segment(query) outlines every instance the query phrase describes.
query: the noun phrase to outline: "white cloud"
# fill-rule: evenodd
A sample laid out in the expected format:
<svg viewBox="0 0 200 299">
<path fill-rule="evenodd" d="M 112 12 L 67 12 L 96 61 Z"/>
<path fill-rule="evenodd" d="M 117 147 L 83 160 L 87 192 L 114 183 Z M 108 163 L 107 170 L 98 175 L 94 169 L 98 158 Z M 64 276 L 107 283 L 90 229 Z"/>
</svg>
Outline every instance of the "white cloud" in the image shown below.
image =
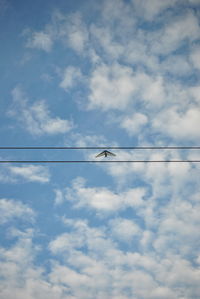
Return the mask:
<svg viewBox="0 0 200 299">
<path fill-rule="evenodd" d="M 164 11 L 164 10 L 173 6 L 176 4 L 177 0 L 167 0 L 163 1 L 157 0 L 132 0 L 133 5 L 138 14 L 139 15 L 150 21 L 154 21 L 153 20 L 156 16 Z"/>
<path fill-rule="evenodd" d="M 147 124 L 148 120 L 147 116 L 143 114 L 139 113 L 134 113 L 130 118 L 129 116 L 125 118 L 124 119 L 121 123 L 121 127 L 125 129 L 130 135 L 134 135 L 138 133 L 142 128 L 143 126 Z"/>
<path fill-rule="evenodd" d="M 9 222 L 14 219 L 21 219 L 31 221 L 33 221 L 35 214 L 33 210 L 31 208 L 19 201 L 8 199 L 0 199 L 0 210 L 1 214 L 0 223 L 3 224 Z"/>
<path fill-rule="evenodd" d="M 80 80 L 82 76 L 81 72 L 79 68 L 76 68 L 72 66 L 69 66 L 65 69 L 62 80 L 60 84 L 60 87 L 67 91 L 67 90 L 71 88 Z"/>
<path fill-rule="evenodd" d="M 58 40 L 62 42 L 64 45 L 72 49 L 79 54 L 84 54 L 86 49 L 88 45 L 89 35 L 88 29 L 86 24 L 82 19 L 81 13 L 77 12 L 69 14 L 66 15 L 62 13 L 57 11 L 53 16 L 53 22 L 47 27 L 47 31 L 50 31 L 52 36 L 53 36 L 54 40 Z"/>
<path fill-rule="evenodd" d="M 72 188 L 66 188 L 66 200 L 73 202 L 76 208 L 82 208 L 80 207 L 88 208 L 96 210 L 99 214 L 99 216 L 104 215 L 99 212 L 107 213 L 113 212 L 126 209 L 128 206 L 133 208 L 139 205 L 139 206 L 144 204 L 143 198 L 145 194 L 145 188 L 134 188 L 122 193 L 116 193 L 112 191 L 107 188 L 101 187 L 97 188 L 93 187 L 85 187 L 85 181 L 81 178 L 77 178 L 73 183 Z"/>
<path fill-rule="evenodd" d="M 93 227 L 88 224 L 87 220 L 62 218 L 62 220 L 66 226 L 70 227 L 70 232 L 61 234 L 59 235 L 53 240 L 49 243 L 49 248 L 51 252 L 55 255 L 65 255 L 63 256 L 70 255 L 74 253 L 78 250 L 82 251 L 83 247 L 86 246 L 88 251 L 93 253 L 97 258 L 104 255 L 108 249 L 109 252 L 110 248 L 115 248 L 115 245 L 112 239 L 107 238 L 104 229 L 101 227 Z"/>
<path fill-rule="evenodd" d="M 49 248 L 51 252 L 55 254 L 62 253 L 68 253 L 66 252 L 70 250 L 76 248 L 77 249 L 82 247 L 84 243 L 83 238 L 83 236 L 78 236 L 78 237 L 68 233 L 63 233 L 65 234 L 60 235 L 54 240 L 49 244 Z"/>
<path fill-rule="evenodd" d="M 25 31 L 25 35 L 27 36 L 26 47 L 39 49 L 47 52 L 51 51 L 55 42 L 58 41 L 70 48 L 79 53 L 83 53 L 87 47 L 89 37 L 89 33 L 86 24 L 83 22 L 81 14 L 77 12 L 66 15 L 62 13 L 57 10 L 53 13 L 51 23 L 46 25 L 42 31 L 35 31 L 31 32 L 28 30 Z"/>
<path fill-rule="evenodd" d="M 90 29 L 93 38 L 97 44 L 96 47 L 96 49 L 98 44 L 105 52 L 108 56 L 114 60 L 114 59 L 118 58 L 123 54 L 124 48 L 120 43 L 115 40 L 115 38 L 112 33 L 112 30 L 110 30 L 106 27 L 96 27 L 94 24 Z"/>
<path fill-rule="evenodd" d="M 82 298 L 86 298 L 87 291 L 84 292 L 84 286 L 88 286 L 91 280 L 86 274 L 78 273 L 77 271 L 73 270 L 68 267 L 57 264 L 56 265 L 55 263 L 53 272 L 52 272 L 50 277 L 52 282 L 58 284 L 62 284 L 66 285 L 72 289 L 73 290 L 77 289 L 76 293 L 78 294 L 79 293 Z M 91 297 L 88 293 L 89 298 L 91 298 Z"/>
<path fill-rule="evenodd" d="M 179 251 L 181 243 L 179 243 L 180 239 L 175 240 L 171 238 L 172 243 L 166 243 L 162 248 L 154 250 L 152 246 L 159 242 L 160 238 L 164 238 L 168 236 L 169 232 L 177 237 L 181 234 L 184 236 L 184 229 L 180 230 L 175 223 L 172 227 L 168 226 L 166 231 L 162 231 L 162 224 L 167 220 L 170 215 L 176 215 L 177 221 L 181 215 L 185 220 L 191 211 L 188 205 L 182 204 L 180 210 L 178 201 L 175 207 L 175 212 L 172 211 L 174 202 L 170 202 L 167 209 L 163 209 L 167 214 L 161 213 L 155 217 L 160 220 L 155 223 L 150 240 L 151 245 L 148 249 L 144 247 L 143 254 L 134 249 L 124 251 L 120 249 L 117 240 L 129 240 L 129 245 L 132 237 L 138 235 L 138 246 L 140 243 L 140 234 L 141 228 L 134 226 L 133 221 L 122 218 L 110 220 L 109 223 L 113 229 L 112 234 L 115 233 L 115 243 L 111 238 L 110 231 L 106 230 L 105 225 L 97 228 L 90 226 L 86 221 L 74 219 L 65 219 L 66 226 L 71 226 L 71 233 L 65 233 L 58 236 L 49 244 L 49 248 L 55 256 L 62 258 L 62 263 L 54 262 L 50 276 L 51 282 L 68 287 L 74 296 L 80 298 L 93 298 L 95 292 L 95 297 L 98 298 L 132 298 L 133 294 L 139 298 L 164 299 L 171 298 L 175 299 L 180 297 L 182 293 L 187 294 L 185 298 L 188 299 L 198 294 L 199 288 L 198 279 L 199 269 L 194 267 L 186 258 L 184 253 Z M 193 250 L 193 246 L 197 240 L 199 233 L 197 227 L 193 234 L 193 238 L 186 234 L 185 237 L 185 242 L 190 249 Z M 195 212 L 195 222 L 192 214 L 188 222 L 192 222 L 194 226 L 197 219 L 198 210 Z M 174 249 L 175 243 L 179 254 L 174 253 Z M 109 288 L 114 283 L 116 288 Z M 158 206 L 153 210 L 156 214 Z M 183 206 L 185 213 L 181 213 Z M 198 245 L 196 251 L 198 254 Z M 197 206 L 193 209 L 193 213 Z"/>
<path fill-rule="evenodd" d="M 13 166 L 10 164 L 6 164 L 8 165 L 3 165 L 0 170 L 0 181 L 6 183 L 15 183 L 21 181 L 21 179 L 28 182 L 32 182 L 47 183 L 50 181 L 50 173 L 48 167 L 46 166 L 27 165 L 19 166 Z"/>
<path fill-rule="evenodd" d="M 90 46 L 100 55 L 101 59 L 106 57 L 106 60 L 109 59 L 109 61 L 115 61 L 120 58 L 121 58 L 127 46 L 127 34 L 123 34 L 126 32 L 134 32 L 136 20 L 133 17 L 132 11 L 130 6 L 127 2 L 119 0 L 111 0 L 109 1 L 103 1 L 102 5 L 98 7 L 99 11 L 99 16 L 97 22 L 93 22 L 90 27 Z"/>
<path fill-rule="evenodd" d="M 198 69 L 199 71 L 200 69 L 200 47 L 196 47 L 198 48 L 194 48 L 194 49 L 190 54 L 190 58 L 193 64 L 194 68 Z"/>
<path fill-rule="evenodd" d="M 171 196 L 172 193 L 177 196 L 188 196 L 198 184 L 198 164 L 184 163 L 111 163 L 111 164 L 100 166 L 106 173 L 114 178 L 117 185 L 124 189 L 129 184 L 133 184 L 139 180 L 140 181 L 148 186 L 147 190 L 151 189 L 152 198 L 150 197 L 145 200 L 145 207 L 140 200 L 138 202 L 134 200 L 134 208 L 139 214 L 142 213 L 142 217 L 145 217 L 145 213 L 150 222 L 153 214 L 154 202 L 158 198 Z M 190 160 L 199 158 L 199 152 L 175 151 L 166 150 L 161 151 L 149 150 L 134 150 L 129 152 L 119 151 L 118 150 L 116 159 L 127 161 L 136 160 Z M 125 193 L 121 193 L 121 195 Z"/>
<path fill-rule="evenodd" d="M 168 73 L 173 75 L 176 76 L 183 76 L 183 77 L 193 72 L 193 69 L 190 64 L 188 58 L 184 55 L 170 55 L 160 64 L 160 68 L 162 69 L 164 73 Z"/>
<path fill-rule="evenodd" d="M 87 81 L 83 82 L 87 85 L 89 92 L 87 109 L 99 109 L 106 111 L 113 109 L 122 111 L 124 114 L 128 109 L 128 113 L 119 117 L 124 120 L 118 123 L 127 130 L 130 135 L 135 135 L 135 131 L 140 136 L 140 140 L 147 140 L 150 129 L 153 134 L 158 132 L 155 124 L 160 114 L 170 110 L 173 105 L 181 103 L 185 107 L 191 104 L 192 96 L 188 93 L 188 88 L 180 78 L 192 74 L 194 67 L 198 69 L 198 48 L 193 48 L 192 43 L 199 38 L 199 26 L 197 17 L 189 8 L 183 13 L 180 9 L 180 15 L 174 15 L 171 9 L 180 3 L 176 0 L 170 1 L 147 0 L 149 1 L 132 1 L 132 4 L 121 1 L 104 1 L 101 7 L 96 7 L 99 13 L 98 20 L 88 24 L 79 12 L 67 15 L 59 12 L 55 13 L 50 24 L 42 31 L 50 35 L 53 40 L 60 40 L 90 61 L 93 66 Z M 63 89 L 68 90 L 74 86 L 81 78 L 81 70 L 74 67 L 66 67 L 60 85 Z M 142 126 L 146 121 L 141 119 L 133 122 L 130 116 L 133 111 L 138 115 L 137 104 L 144 110 L 140 113 L 148 116 L 149 126 Z M 158 22 L 156 27 L 137 27 L 137 21 L 144 19 L 148 21 Z M 56 121 L 50 131 L 61 131 L 61 127 L 66 127 L 60 121 Z M 172 53 L 185 44 L 190 45 L 189 52 Z M 166 128 L 163 132 L 160 128 L 160 135 L 164 138 L 167 130 L 167 137 L 174 135 L 171 129 Z M 181 140 L 187 140 L 187 134 L 182 133 Z M 166 12 L 165 22 L 159 17 Z M 172 81 L 168 76 L 179 76 Z M 177 115 L 177 122 L 182 116 Z M 48 131 L 48 124 L 43 130 Z M 193 135 L 198 136 L 197 130 Z M 194 119 L 193 124 L 197 124 Z"/>
<path fill-rule="evenodd" d="M 189 194 L 184 200 L 184 195 L 180 198 L 175 197 L 164 206 L 159 208 L 162 215 L 162 217 L 158 223 L 158 237 L 153 244 L 157 251 L 161 252 L 163 248 L 170 247 L 170 251 L 175 254 L 178 252 L 183 255 L 187 255 L 194 254 L 198 251 L 199 227 L 200 223 L 199 219 L 198 214 L 200 207 L 199 202 L 191 202 Z M 193 243 L 193 247 L 189 246 Z"/>
<path fill-rule="evenodd" d="M 166 24 L 164 28 L 159 31 L 155 32 L 150 39 L 151 43 L 151 49 L 154 53 L 159 54 L 169 54 L 169 53 L 174 51 L 179 48 L 182 44 L 186 40 L 191 42 L 199 39 L 200 33 L 199 35 L 199 30 L 200 28 L 198 22 L 198 20 L 194 14 L 190 13 L 189 13 L 184 16 L 179 17 L 169 24 Z"/>
<path fill-rule="evenodd" d="M 12 245 L 7 248 L 0 248 L 1 261 L 0 264 L 1 286 L 0 285 L 1 297 L 4 298 L 14 299 L 27 298 L 32 299 L 36 298 L 43 299 L 61 299 L 66 298 L 63 291 L 67 288 L 53 284 L 48 282 L 48 277 L 44 275 L 45 269 L 34 264 L 36 255 L 38 253 L 38 249 L 37 245 L 33 243 L 32 237 L 32 233 L 28 230 L 24 232 L 20 232 L 18 235 L 17 241 Z"/>
<path fill-rule="evenodd" d="M 137 87 L 134 81 L 134 75 L 132 70 L 130 67 L 124 66 L 117 64 L 109 66 L 104 64 L 102 64 L 95 69 L 92 74 L 90 80 L 90 88 L 91 92 L 89 96 L 89 108 L 100 108 L 103 110 L 113 109 L 117 109 L 122 110 L 126 108 L 132 99 L 134 93 Z"/>
<path fill-rule="evenodd" d="M 9 166 L 9 170 L 12 176 L 21 177 L 28 181 L 35 182 L 45 183 L 49 182 L 50 178 L 50 174 L 48 168 L 47 168 L 43 166 L 30 165 L 27 165 L 23 166 Z"/>
<path fill-rule="evenodd" d="M 69 46 L 76 51 L 80 53 L 81 52 L 83 52 L 87 44 L 88 40 L 88 31 L 79 14 L 74 14 L 73 16 L 72 14 L 70 21 L 72 22 L 69 24 L 67 38 Z"/>
<path fill-rule="evenodd" d="M 138 237 L 140 235 L 141 231 L 137 224 L 133 221 L 128 219 L 120 218 L 116 218 L 112 220 L 111 219 L 110 223 L 112 235 L 119 240 L 130 242 L 132 241 L 134 237 Z"/>
<path fill-rule="evenodd" d="M 120 27 L 126 27 L 126 29 L 131 28 L 135 25 L 135 21 L 133 17 L 132 12 L 130 9 L 130 5 L 122 0 L 112 0 L 108 1 L 103 1 L 103 6 L 100 7 L 102 15 L 102 22 L 106 22 L 101 24 L 105 24 L 112 26 L 114 25 L 115 31 L 120 28 L 116 28 L 117 24 Z"/>
<path fill-rule="evenodd" d="M 68 42 L 71 47 L 75 50 L 79 52 L 83 51 L 85 42 L 87 39 L 85 32 L 83 32 L 79 31 L 76 27 L 74 30 L 74 31 L 69 33 L 68 38 Z"/>
<path fill-rule="evenodd" d="M 140 37 L 140 34 L 135 33 L 135 37 L 133 41 L 131 38 L 127 41 L 125 47 L 124 45 L 123 61 L 126 63 L 137 66 L 140 66 L 141 69 L 146 68 L 144 69 L 150 70 L 151 73 L 157 73 L 160 68 L 159 61 L 158 57 L 151 52 L 149 48 L 148 41 L 144 36 L 143 33 Z"/>
<path fill-rule="evenodd" d="M 140 88 L 142 89 L 142 92 L 141 92 L 143 100 L 148 104 L 146 105 L 151 105 L 160 106 L 164 101 L 166 97 L 165 88 L 164 81 L 163 83 L 163 78 L 160 76 L 155 78 L 147 75 L 145 74 L 141 74 L 139 77 L 138 83 L 140 84 Z"/>
<path fill-rule="evenodd" d="M 44 50 L 46 52 L 50 52 L 52 48 L 53 42 L 52 37 L 47 33 L 40 31 L 42 32 L 36 32 L 32 33 L 28 40 L 26 44 L 27 47 L 32 48 L 36 48 L 42 50 Z"/>
<path fill-rule="evenodd" d="M 13 298 L 11 294 L 14 290 L 15 298 L 44 298 L 71 298 L 92 299 L 109 298 L 122 299 L 134 298 L 155 299 L 181 298 L 183 292 L 186 299 L 198 297 L 199 291 L 199 269 L 194 266 L 180 250 L 179 239 L 173 240 L 173 244 L 165 242 L 165 246 L 159 249 L 155 244 L 160 242 L 161 238 L 165 238 L 171 234 L 184 237 L 185 226 L 197 224 L 199 207 L 179 202 L 175 205 L 172 198 L 167 204 L 167 209 L 162 208 L 162 213 L 157 215 L 158 204 L 154 210 L 156 220 L 151 232 L 152 236 L 149 240 L 151 247 L 144 247 L 143 236 L 146 231 L 142 231 L 132 219 L 117 218 L 109 219 L 108 227 L 104 221 L 103 226 L 93 227 L 86 220 L 74 219 L 63 219 L 68 229 L 66 233 L 58 235 L 49 243 L 49 249 L 52 255 L 50 267 L 47 274 L 44 268 L 36 266 L 34 260 L 38 250 L 31 238 L 31 232 L 18 233 L 19 239 L 14 245 L 6 249 L 0 249 L 1 257 L 2 295 Z M 128 250 L 121 249 L 118 241 L 122 239 L 128 241 L 137 236 L 137 246 L 143 241 L 143 253 L 137 251 L 137 247 L 132 247 Z M 192 251 L 199 234 L 197 227 L 189 237 L 189 228 L 184 241 Z M 175 222 L 172 227 L 167 224 L 168 218 L 171 216 L 184 221 L 191 214 L 183 229 Z M 176 242 L 178 253 L 174 253 L 174 246 Z M 115 235 L 115 241 L 111 238 Z"/>
<path fill-rule="evenodd" d="M 66 195 L 66 199 L 72 201 L 74 201 L 77 207 L 88 207 L 101 211 L 114 211 L 118 209 L 120 205 L 120 199 L 118 195 L 109 190 L 105 188 L 86 188 L 84 185 L 85 183 L 83 179 L 79 178 L 73 182 L 73 188 L 68 190 Z"/>
<path fill-rule="evenodd" d="M 96 67 L 91 75 L 89 82 L 90 89 L 89 100 L 89 109 L 99 108 L 105 111 L 110 109 L 125 110 L 128 108 L 130 110 L 135 103 L 140 102 L 144 102 L 147 108 L 157 107 L 158 108 L 163 104 L 167 96 L 166 91 L 166 84 L 161 76 L 155 76 L 149 75 L 143 72 L 133 72 L 133 68 L 123 65 L 117 64 L 109 65 L 101 64 Z"/>
<path fill-rule="evenodd" d="M 28 104 L 28 101 L 23 93 L 19 87 L 17 87 L 12 91 L 13 99 L 13 106 L 9 113 L 12 116 L 16 117 L 27 131 L 34 135 L 42 135 L 47 134 L 51 135 L 58 134 L 63 134 L 71 130 L 73 126 L 72 121 L 66 120 L 58 117 L 52 118 L 47 105 L 45 101 L 43 100 L 35 102 L 33 105 Z"/>
<path fill-rule="evenodd" d="M 195 107 L 193 107 L 189 108 L 186 112 L 179 112 L 179 108 L 178 107 L 170 108 L 170 109 L 162 111 L 153 121 L 153 128 L 173 138 L 173 139 L 184 140 L 197 140 L 200 136 L 199 126 L 200 112 L 199 108 Z"/>
</svg>

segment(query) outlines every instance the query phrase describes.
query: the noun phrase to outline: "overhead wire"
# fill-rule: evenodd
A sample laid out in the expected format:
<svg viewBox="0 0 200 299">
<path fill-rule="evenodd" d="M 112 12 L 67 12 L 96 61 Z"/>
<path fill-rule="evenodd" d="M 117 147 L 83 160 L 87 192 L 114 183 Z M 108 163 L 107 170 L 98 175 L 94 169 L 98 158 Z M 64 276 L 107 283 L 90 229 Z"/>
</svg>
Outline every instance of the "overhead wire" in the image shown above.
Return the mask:
<svg viewBox="0 0 200 299">
<path fill-rule="evenodd" d="M 200 160 L 1 160 L 0 163 L 199 163 L 200 161 Z"/>
<path fill-rule="evenodd" d="M 2 146 L 1 148 L 0 146 L 0 150 L 80 150 L 87 150 L 106 149 L 127 149 L 125 150 L 132 149 L 139 149 L 143 150 L 152 149 L 150 150 L 159 149 L 163 150 L 165 149 L 169 149 L 190 150 L 195 149 L 200 150 L 200 146 L 125 146 L 127 147 L 119 146 L 107 146 L 109 147 L 103 146 L 83 147 L 66 147 L 48 146 Z"/>
<path fill-rule="evenodd" d="M 200 150 L 200 146 L 125 146 L 127 147 L 121 146 L 110 146 L 106 147 L 101 146 L 85 147 L 78 147 L 72 146 L 68 147 L 48 146 L 0 146 L 0 150 L 86 150 L 109 149 L 116 150 L 120 149 L 127 150 L 174 150 L 172 149 L 181 150 Z M 55 163 L 199 163 L 200 160 L 0 160 L 0 163 Z"/>
</svg>

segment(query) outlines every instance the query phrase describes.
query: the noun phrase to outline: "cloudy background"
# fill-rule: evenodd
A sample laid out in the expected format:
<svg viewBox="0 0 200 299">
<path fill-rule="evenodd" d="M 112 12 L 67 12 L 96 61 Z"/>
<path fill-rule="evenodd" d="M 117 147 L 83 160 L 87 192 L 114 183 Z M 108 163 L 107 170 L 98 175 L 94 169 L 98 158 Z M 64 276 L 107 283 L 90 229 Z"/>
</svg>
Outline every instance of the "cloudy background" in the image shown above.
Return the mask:
<svg viewBox="0 0 200 299">
<path fill-rule="evenodd" d="M 1 146 L 178 146 L 199 146 L 200 94 L 200 0 L 134 0 L 80 1 L 0 0 L 1 74 L 1 95 L 0 140 Z M 0 165 L 0 230 L 1 234 L 0 261 L 0 299 L 130 299 L 198 299 L 200 292 L 200 166 L 196 163 L 176 164 L 113 164 L 62 164 L 58 165 L 4 164 Z M 98 151 L 52 151 L 6 151 L 0 150 L 0 160 L 34 159 L 81 160 L 94 158 Z M 116 159 L 199 159 L 200 152 L 196 150 L 128 151 L 116 150 Z"/>
</svg>

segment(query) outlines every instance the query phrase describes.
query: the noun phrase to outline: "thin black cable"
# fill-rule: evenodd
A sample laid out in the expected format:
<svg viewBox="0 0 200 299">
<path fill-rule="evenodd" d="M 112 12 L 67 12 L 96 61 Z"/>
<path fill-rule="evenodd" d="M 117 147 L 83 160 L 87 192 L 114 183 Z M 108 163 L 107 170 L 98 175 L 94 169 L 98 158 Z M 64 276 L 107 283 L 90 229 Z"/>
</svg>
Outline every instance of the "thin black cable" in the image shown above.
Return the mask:
<svg viewBox="0 0 200 299">
<path fill-rule="evenodd" d="M 0 150 L 52 150 L 88 150 L 93 149 L 91 150 L 104 149 L 139 149 L 143 150 L 150 149 L 189 149 L 200 149 L 200 146 L 154 146 L 156 147 L 150 146 L 135 146 L 125 147 L 119 146 L 114 147 L 108 146 L 109 147 L 104 146 L 98 147 L 65 147 L 47 146 L 43 146 L 45 147 L 39 146 L 27 146 L 21 147 L 23 146 L 18 147 L 2 146 L 4 147 L 0 147 Z"/>
<path fill-rule="evenodd" d="M 128 161 L 124 160 L 90 160 L 2 160 L 0 163 L 199 163 L 200 161 L 200 160 L 126 160 Z"/>
</svg>

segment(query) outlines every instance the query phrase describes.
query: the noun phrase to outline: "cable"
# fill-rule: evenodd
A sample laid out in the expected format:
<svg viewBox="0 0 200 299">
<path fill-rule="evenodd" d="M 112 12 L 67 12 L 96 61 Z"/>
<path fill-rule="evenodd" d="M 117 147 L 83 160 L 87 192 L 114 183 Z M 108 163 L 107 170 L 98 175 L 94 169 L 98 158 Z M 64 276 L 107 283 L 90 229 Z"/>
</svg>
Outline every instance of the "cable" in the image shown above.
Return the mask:
<svg viewBox="0 0 200 299">
<path fill-rule="evenodd" d="M 30 146 L 21 147 L 23 146 L 19 147 L 0 147 L 0 150 L 52 150 L 86 150 L 95 149 L 93 150 L 100 149 L 136 149 L 140 150 L 153 149 L 151 150 L 158 149 L 181 149 L 186 149 L 190 150 L 195 149 L 200 150 L 200 146 L 179 146 L 181 147 L 175 146 L 157 146 L 155 147 L 151 146 L 147 146 L 139 147 L 141 146 L 125 147 L 120 147 L 122 146 L 116 147 L 110 147 L 112 146 L 104 147 L 63 147 L 45 146 L 46 147 L 34 146 Z"/>
<path fill-rule="evenodd" d="M 200 160 L 126 160 L 128 161 L 124 160 L 89 160 L 23 160 L 2 160 L 0 163 L 199 163 L 200 161 Z"/>
</svg>

